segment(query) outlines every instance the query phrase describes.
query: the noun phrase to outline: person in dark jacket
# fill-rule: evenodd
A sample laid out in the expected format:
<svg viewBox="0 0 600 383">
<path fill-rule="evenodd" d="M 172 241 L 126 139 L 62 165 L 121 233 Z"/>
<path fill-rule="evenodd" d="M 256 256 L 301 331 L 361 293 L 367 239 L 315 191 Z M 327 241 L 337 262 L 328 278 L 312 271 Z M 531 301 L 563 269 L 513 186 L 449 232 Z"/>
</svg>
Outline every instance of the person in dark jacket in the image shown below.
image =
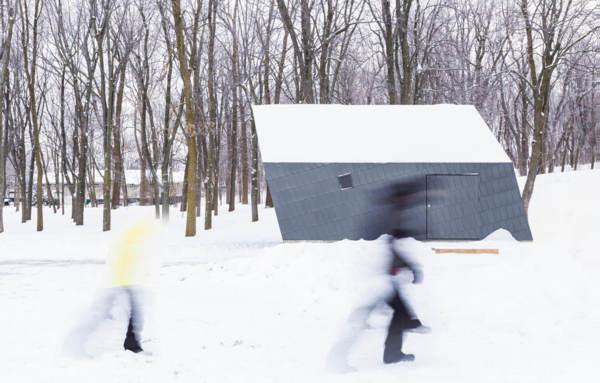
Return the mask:
<svg viewBox="0 0 600 383">
<path fill-rule="evenodd" d="M 406 249 L 412 238 L 423 238 L 425 232 L 424 223 L 421 219 L 425 207 L 426 193 L 425 178 L 407 180 L 373 192 L 376 197 L 374 203 L 387 211 L 387 218 L 369 223 L 379 231 L 389 234 L 387 248 L 389 255 L 387 267 L 383 272 L 385 279 L 379 279 L 382 283 L 376 285 L 387 286 L 379 291 L 372 291 L 369 299 L 361 303 L 351 312 L 340 337 L 328 353 L 328 367 L 341 373 L 355 370 L 348 363 L 349 352 L 366 326 L 372 311 L 386 303 L 393 311 L 384 346 L 383 360 L 385 364 L 415 360 L 414 354 L 407 354 L 402 351 L 404 333 L 408 331 L 424 333 L 429 331 L 428 327 L 424 326 L 404 299 L 400 286 L 402 278 L 407 272 L 412 273 L 412 283 L 420 283 L 424 277 L 420 265 L 412 261 Z"/>
<path fill-rule="evenodd" d="M 387 364 L 403 361 L 411 361 L 415 359 L 414 354 L 407 354 L 402 351 L 404 332 L 408 331 L 425 332 L 430 330 L 421 323 L 403 297 L 399 283 L 393 283 L 394 287 L 394 294 L 386 303 L 392 308 L 393 314 L 388 329 L 384 347 L 383 361 Z M 418 264 L 411 262 L 402 251 L 399 251 L 395 246 L 396 239 L 401 241 L 406 238 L 391 236 L 389 242 L 392 255 L 392 262 L 389 270 L 391 278 L 395 277 L 406 270 L 411 271 L 413 278 L 412 283 L 420 283 L 424 277 L 421 268 Z"/>
<path fill-rule="evenodd" d="M 397 279 L 396 276 L 405 271 L 412 273 L 412 282 L 416 284 L 423 280 L 423 273 L 420 265 L 412 261 L 404 248 L 403 243 L 411 238 L 422 238 L 425 233 L 425 225 L 419 218 L 418 210 L 425 208 L 428 191 L 424 179 L 413 179 L 393 185 L 388 191 L 387 198 L 390 213 L 388 219 L 387 228 L 389 235 L 389 249 L 391 258 L 389 273 L 392 280 Z M 388 329 L 384 347 L 383 361 L 387 364 L 405 361 L 414 361 L 415 355 L 402 352 L 404 335 L 405 331 L 428 332 L 429 328 L 423 325 L 414 312 L 407 303 L 402 294 L 401 285 L 398 281 L 394 281 L 394 296 L 386 302 L 394 310 Z M 429 195 L 439 195 L 440 193 L 434 192 Z"/>
</svg>

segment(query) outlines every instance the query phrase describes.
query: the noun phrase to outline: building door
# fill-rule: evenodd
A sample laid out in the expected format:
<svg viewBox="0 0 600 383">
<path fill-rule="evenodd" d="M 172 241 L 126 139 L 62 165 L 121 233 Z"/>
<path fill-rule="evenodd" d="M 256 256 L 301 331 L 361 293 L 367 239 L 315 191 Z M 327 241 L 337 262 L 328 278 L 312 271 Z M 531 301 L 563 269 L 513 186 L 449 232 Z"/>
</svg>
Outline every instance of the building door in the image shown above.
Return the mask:
<svg viewBox="0 0 600 383">
<path fill-rule="evenodd" d="M 456 240 L 480 240 L 479 193 L 479 174 L 447 174 L 435 175 L 427 175 L 427 204 L 426 215 L 427 239 L 441 240 L 445 239 Z"/>
</svg>

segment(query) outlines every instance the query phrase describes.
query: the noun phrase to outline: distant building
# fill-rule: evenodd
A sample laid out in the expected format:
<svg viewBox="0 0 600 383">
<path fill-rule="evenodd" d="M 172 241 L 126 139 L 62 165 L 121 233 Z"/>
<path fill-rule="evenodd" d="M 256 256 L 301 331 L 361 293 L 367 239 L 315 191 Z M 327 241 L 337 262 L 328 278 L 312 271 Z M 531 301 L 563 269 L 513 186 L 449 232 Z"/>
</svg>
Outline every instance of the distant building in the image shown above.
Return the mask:
<svg viewBox="0 0 600 383">
<path fill-rule="evenodd" d="M 414 218 L 421 229 L 420 240 L 478 240 L 500 228 L 507 229 L 517 240 L 532 240 L 531 234 L 517 184 L 513 164 L 474 107 L 465 105 L 390 106 L 288 105 L 262 105 L 253 107 L 261 154 L 283 240 L 314 240 L 375 239 L 385 232 L 385 209 L 374 202 L 381 190 L 408 177 L 419 180 L 428 190 L 444 185 L 447 196 L 437 204 L 424 202 L 416 208 Z"/>
<path fill-rule="evenodd" d="M 128 198 L 133 201 L 139 201 L 141 188 L 141 171 L 138 169 L 130 169 L 125 171 L 125 177 L 127 185 Z M 184 175 L 183 171 L 174 172 L 171 181 L 172 187 L 170 191 L 172 198 L 181 197 L 181 192 L 183 184 Z M 93 176 L 94 186 L 94 190 L 97 199 L 101 200 L 103 191 L 103 174 L 96 171 Z M 52 172 L 48 172 L 48 179 L 53 193 L 55 192 L 56 188 L 55 174 Z M 146 177 L 150 185 L 151 178 L 152 176 L 149 170 L 146 173 Z M 65 187 L 65 197 L 71 197 L 70 193 L 67 187 Z M 152 197 L 153 191 L 149 185 L 149 197 Z M 44 176 L 43 181 L 44 188 L 46 184 L 46 179 Z M 89 198 L 89 193 L 86 189 L 86 198 Z M 60 178 L 59 184 L 63 181 Z M 45 187 L 43 192 L 46 193 Z"/>
</svg>

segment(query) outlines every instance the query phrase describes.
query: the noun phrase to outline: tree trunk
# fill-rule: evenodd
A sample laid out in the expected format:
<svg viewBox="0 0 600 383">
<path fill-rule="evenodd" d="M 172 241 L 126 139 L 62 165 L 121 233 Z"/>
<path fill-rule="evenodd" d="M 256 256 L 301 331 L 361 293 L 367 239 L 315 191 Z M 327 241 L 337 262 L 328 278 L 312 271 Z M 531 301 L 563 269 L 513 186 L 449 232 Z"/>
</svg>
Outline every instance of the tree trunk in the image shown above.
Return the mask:
<svg viewBox="0 0 600 383">
<path fill-rule="evenodd" d="M 69 177 L 67 169 L 66 133 L 65 128 L 65 70 L 63 70 L 61 76 L 60 99 L 60 132 L 61 154 L 60 159 L 61 163 L 62 183 L 62 193 L 61 200 L 62 198 L 63 216 L 64 214 L 64 202 L 65 180 L 66 179 L 69 192 L 71 196 L 72 203 L 71 204 L 71 218 L 75 221 L 75 209 L 76 205 L 74 200 L 76 195 L 75 188 Z M 74 153 L 77 149 L 77 143 L 74 139 L 73 146 Z M 74 137 L 77 131 L 75 128 Z M 76 153 L 73 155 L 76 156 Z"/>
<path fill-rule="evenodd" d="M 208 146 L 206 155 L 204 157 L 205 161 L 204 166 L 205 202 L 205 222 L 204 229 L 208 230 L 212 228 L 212 216 L 214 208 L 213 204 L 215 176 L 216 172 L 215 167 L 219 165 L 213 163 L 214 153 L 216 152 L 215 143 L 215 132 L 217 125 L 217 105 L 215 94 L 215 68 L 214 70 L 215 59 L 214 48 L 216 36 L 216 26 L 217 22 L 216 17 L 217 4 L 218 0 L 209 0 L 208 9 L 208 26 L 209 30 L 208 55 L 208 59 L 207 82 L 209 102 L 209 117 L 207 129 L 208 133 Z"/>
<path fill-rule="evenodd" d="M 140 143 L 138 149 L 139 154 L 140 158 L 140 185 L 139 198 L 141 206 L 145 206 L 149 205 L 149 193 L 148 191 L 149 187 L 148 180 L 146 174 L 147 162 L 148 160 L 146 154 L 148 153 L 144 150 L 145 140 L 145 128 L 146 104 L 144 98 L 140 98 L 141 105 L 140 116 Z M 135 127 L 135 120 L 134 125 Z"/>
<path fill-rule="evenodd" d="M 57 209 L 61 209 L 61 207 L 64 215 L 64 208 L 62 208 L 61 193 L 60 188 L 60 175 L 59 158 L 58 151 L 54 151 L 53 159 L 53 163 L 55 179 L 55 188 L 57 205 Z"/>
<path fill-rule="evenodd" d="M 21 193 L 20 188 L 20 184 L 18 180 L 16 180 L 15 183 L 15 202 L 14 200 L 15 211 L 18 212 L 20 211 L 21 197 L 20 198 Z"/>
<path fill-rule="evenodd" d="M 289 33 L 285 30 L 284 34 L 282 51 L 279 63 L 277 76 L 276 78 L 275 87 L 274 104 L 279 104 L 280 102 L 283 80 L 285 66 L 285 62 L 287 51 L 287 45 Z"/>
<path fill-rule="evenodd" d="M 520 145 L 519 170 L 521 176 L 525 176 L 527 173 L 527 160 L 529 157 L 529 146 L 528 123 L 528 103 L 525 85 L 522 81 L 521 88 L 521 101 L 522 105 L 521 114 L 521 123 L 520 142 L 517 144 Z"/>
<path fill-rule="evenodd" d="M 240 145 L 241 153 L 241 167 L 242 165 L 241 180 L 242 183 L 241 188 L 241 200 L 242 204 L 247 205 L 248 203 L 249 171 L 248 156 L 247 125 L 245 112 L 245 108 L 242 104 L 240 109 L 241 131 L 241 141 Z"/>
<path fill-rule="evenodd" d="M 266 197 L 265 202 L 265 206 L 268 207 L 274 207 L 272 197 L 268 183 L 267 184 Z"/>
<path fill-rule="evenodd" d="M 321 39 L 322 43 L 321 51 L 318 69 L 319 79 L 319 102 L 322 104 L 330 104 L 330 77 L 329 75 L 330 45 L 332 37 L 331 35 L 334 16 L 334 9 L 331 0 L 327 0 L 327 11 Z"/>
<path fill-rule="evenodd" d="M 112 203 L 111 205 L 112 209 L 117 209 L 120 204 L 121 182 L 122 182 L 124 169 L 121 148 L 121 136 L 122 106 L 124 94 L 126 65 L 123 65 L 121 69 L 116 103 L 115 124 L 113 128 L 113 138 L 114 142 L 113 149 L 113 155 L 115 167 L 114 170 L 114 175 L 112 191 Z"/>
<path fill-rule="evenodd" d="M 28 180 L 27 185 L 27 190 L 26 213 L 26 222 L 32 219 L 33 195 L 33 184 L 34 186 L 33 178 L 35 167 L 35 155 L 32 154 L 30 157 L 29 162 Z"/>
<path fill-rule="evenodd" d="M 29 12 L 27 4 L 23 4 L 22 25 L 22 33 L 28 35 L 22 39 L 24 65 L 30 99 L 30 104 L 31 120 L 33 127 L 33 156 L 35 160 L 35 165 L 37 169 L 36 187 L 37 201 L 36 205 L 37 209 L 37 231 L 43 231 L 43 206 L 42 201 L 43 195 L 41 154 L 40 143 L 40 131 L 38 121 L 38 115 L 36 95 L 37 46 L 38 32 L 38 22 L 40 15 L 40 0 L 35 0 L 33 17 L 34 17 L 31 31 L 32 35 L 31 51 L 31 63 L 29 60 L 29 35 L 30 31 L 29 20 Z"/>
<path fill-rule="evenodd" d="M 230 212 L 235 210 L 236 182 L 237 160 L 237 151 L 238 139 L 237 135 L 238 115 L 238 84 L 239 80 L 238 71 L 238 56 L 237 33 L 237 14 L 238 4 L 237 1 L 234 10 L 233 19 L 232 40 L 233 38 L 232 71 L 232 108 L 231 123 L 230 146 L 230 166 L 228 192 L 227 200 L 229 205 L 228 210 Z"/>
<path fill-rule="evenodd" d="M 161 168 L 162 184 L 162 212 L 163 222 L 169 221 L 170 207 L 170 192 L 172 188 L 169 181 L 169 175 L 172 170 L 171 160 L 172 156 L 171 149 L 176 136 L 182 113 L 184 100 L 180 98 L 180 104 L 176 118 L 170 131 L 171 90 L 173 66 L 173 59 L 169 56 L 168 64 L 167 83 L 167 87 L 165 95 L 165 108 L 163 134 L 163 151 L 162 155 L 163 159 Z M 168 33 L 165 26 L 163 26 L 166 37 Z M 169 42 L 169 47 L 172 45 Z"/>
<path fill-rule="evenodd" d="M 40 153 L 42 166 L 43 170 L 43 174 L 46 181 L 46 187 L 47 193 L 48 203 L 52 204 L 53 212 L 54 213 L 56 213 L 56 207 L 54 203 L 54 199 L 52 194 L 51 187 L 47 174 L 47 166 L 43 156 L 41 152 Z"/>
<path fill-rule="evenodd" d="M 8 32 L 7 37 L 3 43 L 2 71 L 0 77 L 0 233 L 4 232 L 3 210 L 4 204 L 4 198 L 6 191 L 6 163 L 8 144 L 5 140 L 5 135 L 2 129 L 8 129 L 8 127 L 3 127 L 4 116 L 7 112 L 9 105 L 5 105 L 5 91 L 8 81 L 8 68 L 13 29 L 15 18 L 13 9 L 9 9 L 8 15 L 9 19 Z"/>
<path fill-rule="evenodd" d="M 252 222 L 258 221 L 258 194 L 259 190 L 258 179 L 258 138 L 256 132 L 255 122 L 253 117 L 251 117 L 251 123 L 252 145 L 252 167 L 251 171 L 252 185 L 251 200 L 252 218 Z"/>
<path fill-rule="evenodd" d="M 64 217 L 65 211 L 65 174 L 61 172 L 61 179 L 62 177 L 61 184 L 61 192 L 60 196 L 61 200 L 61 206 L 62 214 Z"/>
<path fill-rule="evenodd" d="M 111 228 L 111 192 L 112 162 L 113 112 L 114 100 L 113 65 L 112 58 L 108 58 L 108 73 L 106 73 L 103 41 L 110 22 L 110 13 L 107 2 L 104 8 L 104 20 L 99 33 L 96 29 L 96 23 L 94 20 L 94 26 L 100 64 L 100 96 L 102 107 L 103 148 L 104 170 L 102 188 L 103 210 L 102 231 L 109 231 Z M 106 51 L 110 54 L 110 38 L 106 41 L 107 47 Z"/>
<path fill-rule="evenodd" d="M 201 201 L 202 179 L 202 163 L 201 158 L 203 158 L 200 148 L 200 142 L 197 142 L 197 164 L 196 177 L 195 181 L 194 186 L 196 190 L 196 217 L 201 217 Z"/>
<path fill-rule="evenodd" d="M 180 71 L 184 87 L 184 95 L 186 107 L 186 127 L 185 132 L 187 137 L 188 153 L 188 164 L 186 176 L 188 184 L 187 197 L 188 204 L 186 226 L 186 236 L 196 236 L 195 199 L 195 188 L 189 186 L 195 182 L 197 165 L 196 135 L 195 126 L 195 114 L 190 73 L 187 63 L 184 38 L 184 29 L 183 20 L 181 15 L 180 0 L 172 0 L 174 22 L 177 41 L 177 50 L 179 59 Z"/>
<path fill-rule="evenodd" d="M 390 105 L 398 104 L 396 88 L 395 72 L 394 74 L 395 62 L 394 47 L 392 22 L 390 8 L 390 4 L 389 0 L 382 0 L 382 14 L 384 26 L 384 33 L 385 47 L 386 61 L 387 77 L 386 81 L 389 101 Z"/>
<path fill-rule="evenodd" d="M 402 70 L 403 72 L 400 104 L 412 104 L 413 102 L 412 94 L 413 72 L 410 48 L 408 37 L 408 24 L 412 2 L 412 0 L 404 0 L 401 5 L 399 0 L 396 0 L 396 17 L 398 24 L 398 33 L 400 41 L 400 45 L 402 58 Z"/>
<path fill-rule="evenodd" d="M 182 187 L 182 198 L 180 207 L 180 211 L 183 212 L 187 210 L 187 205 L 188 183 L 187 176 L 184 176 Z M 189 153 L 186 159 L 184 173 L 186 175 L 188 174 L 189 160 Z"/>
</svg>

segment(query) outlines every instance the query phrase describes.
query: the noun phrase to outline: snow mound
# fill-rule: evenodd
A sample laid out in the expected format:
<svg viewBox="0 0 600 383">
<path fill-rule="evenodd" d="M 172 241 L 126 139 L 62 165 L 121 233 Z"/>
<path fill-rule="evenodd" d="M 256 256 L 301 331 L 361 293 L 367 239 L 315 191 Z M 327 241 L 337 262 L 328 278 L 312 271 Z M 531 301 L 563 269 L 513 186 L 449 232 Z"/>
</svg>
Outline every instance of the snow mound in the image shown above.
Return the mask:
<svg viewBox="0 0 600 383">
<path fill-rule="evenodd" d="M 515 241 L 516 243 L 516 240 L 508 230 L 501 228 L 491 233 L 486 237 L 482 240 L 485 241 Z"/>
</svg>

